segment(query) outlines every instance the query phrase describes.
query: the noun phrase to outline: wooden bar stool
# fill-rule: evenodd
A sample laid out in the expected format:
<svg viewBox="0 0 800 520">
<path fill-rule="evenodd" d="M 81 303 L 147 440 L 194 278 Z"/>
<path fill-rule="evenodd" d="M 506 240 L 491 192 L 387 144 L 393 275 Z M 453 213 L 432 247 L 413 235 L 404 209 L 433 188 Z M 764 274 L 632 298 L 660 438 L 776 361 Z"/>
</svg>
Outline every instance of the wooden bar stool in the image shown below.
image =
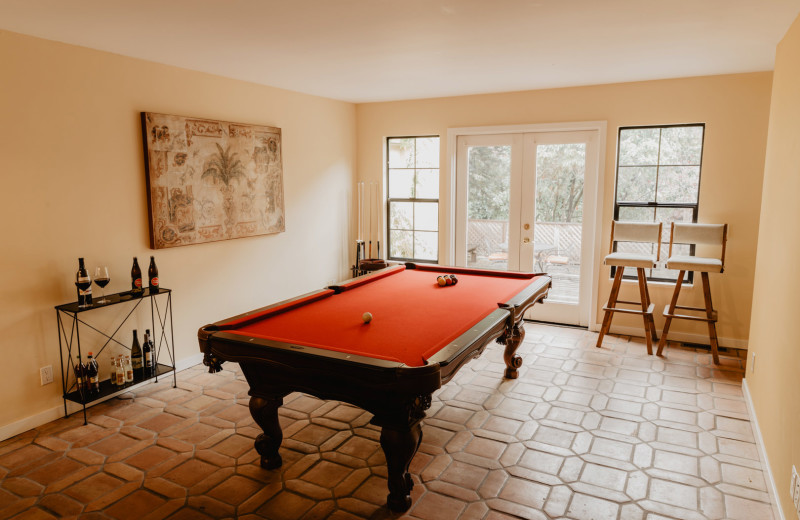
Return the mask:
<svg viewBox="0 0 800 520">
<path fill-rule="evenodd" d="M 680 270 L 671 302 L 665 308 L 663 314 L 666 319 L 656 354 L 661 355 L 667 341 L 667 335 L 673 319 L 682 319 L 706 322 L 708 326 L 710 345 L 714 363 L 719 365 L 718 344 L 715 324 L 717 320 L 717 312 L 713 310 L 708 273 L 723 273 L 727 235 L 727 224 L 709 224 L 677 223 L 673 222 L 671 228 L 669 256 L 665 266 L 669 269 Z M 705 307 L 701 308 L 676 305 L 686 271 L 701 272 Z M 672 254 L 673 243 L 681 244 L 708 245 L 720 247 L 720 257 L 706 257 Z M 705 316 L 698 316 L 686 314 L 675 314 L 676 309 L 702 312 Z"/>
<path fill-rule="evenodd" d="M 605 313 L 600 333 L 596 345 L 599 348 L 605 335 L 609 330 L 614 313 L 619 312 L 631 314 L 639 314 L 643 317 L 646 341 L 648 354 L 653 355 L 652 342 L 658 340 L 653 317 L 654 306 L 651 302 L 644 269 L 655 268 L 659 257 L 662 223 L 623 222 L 613 221 L 609 254 L 604 258 L 604 264 L 616 268 L 613 284 L 607 305 L 603 309 Z M 637 270 L 640 298 L 640 302 L 619 300 L 618 297 L 625 267 L 633 267 Z M 616 242 L 632 242 L 650 244 L 651 254 L 627 252 L 615 252 L 614 247 Z M 640 306 L 642 309 L 633 309 L 617 308 L 617 304 L 622 304 Z M 655 254 L 651 253 L 655 248 Z"/>
</svg>

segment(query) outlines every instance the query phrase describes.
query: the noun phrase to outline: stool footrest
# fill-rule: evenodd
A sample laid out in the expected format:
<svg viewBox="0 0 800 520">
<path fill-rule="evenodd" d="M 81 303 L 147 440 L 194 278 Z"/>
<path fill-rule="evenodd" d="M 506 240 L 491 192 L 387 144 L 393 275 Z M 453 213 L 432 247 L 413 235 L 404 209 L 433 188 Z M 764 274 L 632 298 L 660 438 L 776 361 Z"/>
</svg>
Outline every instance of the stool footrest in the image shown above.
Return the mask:
<svg viewBox="0 0 800 520">
<path fill-rule="evenodd" d="M 604 306 L 603 309 L 604 311 L 617 312 L 640 315 L 644 314 L 648 315 L 652 315 L 654 311 L 654 305 L 655 304 L 651 303 L 646 311 L 642 311 L 641 309 L 629 309 L 619 308 Z M 639 302 L 626 302 L 618 300 L 616 304 L 622 303 L 631 304 L 640 306 L 642 304 Z"/>
<path fill-rule="evenodd" d="M 665 305 L 663 313 L 663 316 L 675 319 L 684 319 L 693 321 L 710 322 L 716 322 L 718 318 L 718 314 L 716 310 L 712 310 L 712 318 L 710 319 L 704 316 L 702 317 L 684 314 L 670 313 L 669 310 L 669 305 Z M 705 313 L 707 309 L 703 308 L 682 306 L 676 306 L 675 309 L 680 309 L 701 312 Z"/>
</svg>

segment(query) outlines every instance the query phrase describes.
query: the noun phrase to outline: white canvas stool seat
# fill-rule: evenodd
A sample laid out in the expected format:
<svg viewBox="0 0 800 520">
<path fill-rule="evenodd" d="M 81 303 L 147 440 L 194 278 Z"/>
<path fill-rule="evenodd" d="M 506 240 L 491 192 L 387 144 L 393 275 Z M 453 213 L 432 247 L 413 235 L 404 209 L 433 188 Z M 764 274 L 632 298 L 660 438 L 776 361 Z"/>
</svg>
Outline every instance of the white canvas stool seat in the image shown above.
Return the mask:
<svg viewBox="0 0 800 520">
<path fill-rule="evenodd" d="M 722 273 L 724 269 L 725 252 L 727 237 L 727 224 L 706 224 L 676 223 L 671 225 L 669 258 L 666 263 L 666 268 L 680 271 L 671 302 L 665 308 L 663 314 L 666 319 L 661 338 L 659 342 L 657 354 L 661 355 L 666 344 L 668 332 L 673 319 L 681 319 L 706 322 L 708 326 L 710 345 L 713 359 L 715 364 L 719 364 L 718 349 L 718 342 L 715 324 L 717 320 L 717 313 L 713 308 L 708 273 Z M 684 276 L 687 271 L 699 272 L 701 276 L 705 307 L 679 306 L 677 302 L 683 282 Z M 683 255 L 672 255 L 673 243 L 681 244 L 719 246 L 719 257 Z M 684 314 L 676 314 L 676 309 L 697 312 L 702 315 Z"/>
<path fill-rule="evenodd" d="M 669 257 L 666 266 L 668 269 L 688 271 L 721 273 L 723 269 L 723 265 L 721 260 L 716 258 L 711 258 L 697 257 L 685 255 L 674 255 Z"/>
<path fill-rule="evenodd" d="M 613 221 L 609 254 L 604 258 L 604 265 L 616 268 L 611 291 L 607 305 L 603 307 L 605 314 L 596 346 L 601 347 L 604 336 L 608 333 L 614 313 L 619 312 L 631 314 L 639 314 L 643 316 L 644 325 L 648 354 L 652 354 L 652 342 L 657 340 L 653 315 L 654 306 L 651 302 L 644 269 L 656 268 L 659 257 L 659 248 L 662 225 L 657 223 L 625 222 Z M 618 297 L 625 267 L 636 267 L 640 297 L 640 302 L 619 300 Z M 621 242 L 629 242 L 650 244 L 650 250 L 655 249 L 655 254 L 650 254 L 638 252 L 626 252 L 614 251 L 615 244 Z M 631 305 L 641 307 L 638 309 L 619 308 L 618 304 Z"/>
<path fill-rule="evenodd" d="M 653 268 L 657 261 L 656 257 L 653 255 L 646 255 L 633 253 L 615 252 L 606 256 L 604 260 L 604 265 L 624 267 L 647 268 Z"/>
</svg>

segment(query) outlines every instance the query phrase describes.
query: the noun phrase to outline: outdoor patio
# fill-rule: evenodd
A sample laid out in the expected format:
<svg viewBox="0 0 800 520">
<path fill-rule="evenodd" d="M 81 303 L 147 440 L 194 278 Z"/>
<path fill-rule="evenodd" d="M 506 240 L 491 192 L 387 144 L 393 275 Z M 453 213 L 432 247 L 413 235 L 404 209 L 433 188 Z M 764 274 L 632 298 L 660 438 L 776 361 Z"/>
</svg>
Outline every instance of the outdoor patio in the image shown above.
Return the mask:
<svg viewBox="0 0 800 520">
<path fill-rule="evenodd" d="M 581 223 L 565 223 L 537 222 L 534 231 L 534 271 L 545 272 L 552 276 L 554 284 L 547 299 L 565 303 L 578 303 L 581 243 Z M 508 222 L 493 220 L 469 220 L 467 234 L 468 252 L 468 266 L 482 268 L 506 270 L 508 265 Z M 522 265 L 522 271 L 530 268 Z"/>
</svg>

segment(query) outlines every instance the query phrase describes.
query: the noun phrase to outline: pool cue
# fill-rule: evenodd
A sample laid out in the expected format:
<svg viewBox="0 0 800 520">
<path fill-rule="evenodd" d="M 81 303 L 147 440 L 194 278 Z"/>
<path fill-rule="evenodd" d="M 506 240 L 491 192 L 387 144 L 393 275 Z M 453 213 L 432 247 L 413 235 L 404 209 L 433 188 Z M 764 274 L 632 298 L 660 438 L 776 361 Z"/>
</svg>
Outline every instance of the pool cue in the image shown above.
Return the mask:
<svg viewBox="0 0 800 520">
<path fill-rule="evenodd" d="M 372 182 L 368 186 L 370 189 L 368 197 L 369 207 L 369 213 L 368 217 L 369 221 L 369 258 L 372 258 Z"/>
<path fill-rule="evenodd" d="M 357 243 L 362 240 L 362 208 L 363 188 L 362 183 L 358 181 L 357 186 L 357 202 L 356 200 L 358 225 L 357 230 Z"/>
<path fill-rule="evenodd" d="M 356 245 L 357 246 L 356 255 L 356 260 L 354 272 L 354 276 L 359 276 L 361 272 L 360 261 L 365 258 L 364 253 L 365 252 L 364 245 L 364 182 L 357 182 L 357 211 L 358 225 Z"/>
<path fill-rule="evenodd" d="M 382 208 L 380 202 L 381 198 L 380 195 L 379 186 L 376 182 L 375 196 L 376 210 L 376 238 L 377 243 L 376 245 L 377 251 L 376 255 L 379 260 L 381 258 L 380 247 L 380 242 L 382 235 L 381 219 L 382 215 Z"/>
</svg>

